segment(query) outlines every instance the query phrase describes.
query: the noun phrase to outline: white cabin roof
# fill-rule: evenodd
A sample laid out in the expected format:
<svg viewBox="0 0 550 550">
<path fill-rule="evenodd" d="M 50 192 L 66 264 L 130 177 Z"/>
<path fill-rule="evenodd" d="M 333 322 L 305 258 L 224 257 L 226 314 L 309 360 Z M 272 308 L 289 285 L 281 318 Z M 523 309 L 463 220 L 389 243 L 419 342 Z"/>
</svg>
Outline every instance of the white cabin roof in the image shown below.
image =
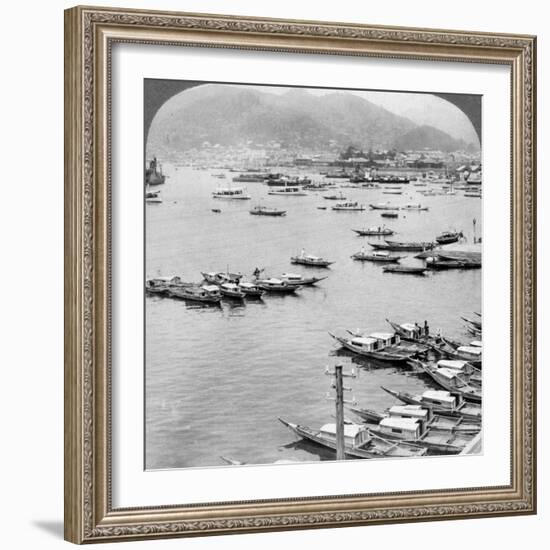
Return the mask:
<svg viewBox="0 0 550 550">
<path fill-rule="evenodd" d="M 377 338 L 367 337 L 356 337 L 351 340 L 351 344 L 356 344 L 361 346 L 373 344 L 377 342 Z"/>
<path fill-rule="evenodd" d="M 158 276 L 151 279 L 154 280 L 166 282 L 169 282 L 181 279 L 178 277 L 180 276 Z"/>
<path fill-rule="evenodd" d="M 470 346 L 475 347 L 483 348 L 482 347 L 482 341 L 472 341 L 471 343 L 470 341 Z"/>
<path fill-rule="evenodd" d="M 346 437 L 355 438 L 357 434 L 365 429 L 363 426 L 355 424 L 344 424 L 344 436 Z M 321 427 L 319 431 L 334 435 L 336 434 L 336 424 L 330 423 L 331 424 L 326 424 Z"/>
<path fill-rule="evenodd" d="M 255 284 L 247 282 L 243 282 L 238 285 L 244 288 L 255 288 L 256 286 Z"/>
<path fill-rule="evenodd" d="M 214 292 L 219 290 L 217 286 L 215 285 L 203 285 L 202 288 L 207 291 L 210 292 Z"/>
<path fill-rule="evenodd" d="M 417 327 L 412 323 L 405 323 L 400 325 L 401 327 L 402 328 L 407 331 L 414 331 Z"/>
<path fill-rule="evenodd" d="M 478 347 L 470 346 L 462 346 L 457 349 L 458 352 L 462 352 L 478 356 L 482 356 L 482 349 Z"/>
<path fill-rule="evenodd" d="M 223 283 L 221 286 L 222 288 L 230 290 L 238 290 L 239 288 L 239 286 L 237 284 L 233 283 Z"/>
<path fill-rule="evenodd" d="M 418 419 L 395 417 L 386 417 L 380 421 L 379 425 L 382 427 L 392 428 L 396 428 L 415 431 L 418 426 Z"/>
<path fill-rule="evenodd" d="M 450 394 L 450 392 L 442 390 L 427 390 L 421 395 L 428 399 L 434 399 L 443 402 L 453 403 L 455 401 L 455 397 Z"/>
<path fill-rule="evenodd" d="M 265 283 L 272 284 L 282 284 L 283 281 L 279 280 L 281 279 L 274 278 L 270 278 L 265 280 Z"/>
<path fill-rule="evenodd" d="M 385 257 L 389 256 L 389 252 L 387 251 L 376 251 L 371 254 L 374 256 Z"/>
<path fill-rule="evenodd" d="M 281 277 L 283 278 L 296 279 L 302 279 L 302 275 L 293 273 L 283 273 Z"/>
<path fill-rule="evenodd" d="M 445 368 L 455 370 L 463 370 L 466 364 L 468 364 L 464 361 L 456 360 L 441 360 L 437 362 L 438 369 L 439 368 Z"/>
</svg>

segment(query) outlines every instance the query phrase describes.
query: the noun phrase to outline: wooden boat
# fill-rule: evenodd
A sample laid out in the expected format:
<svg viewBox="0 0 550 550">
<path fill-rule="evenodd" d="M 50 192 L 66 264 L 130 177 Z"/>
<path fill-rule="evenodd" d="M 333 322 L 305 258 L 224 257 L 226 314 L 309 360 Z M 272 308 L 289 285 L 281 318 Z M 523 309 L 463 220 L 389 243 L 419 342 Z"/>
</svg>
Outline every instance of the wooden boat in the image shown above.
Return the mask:
<svg viewBox="0 0 550 550">
<path fill-rule="evenodd" d="M 374 434 L 364 426 L 353 424 L 344 424 L 344 451 L 346 456 L 365 459 L 391 457 L 408 457 L 423 456 L 427 453 L 425 448 L 404 442 L 390 441 Z M 280 422 L 291 430 L 302 439 L 312 442 L 329 449 L 336 450 L 336 424 L 326 424 L 318 430 L 314 430 L 308 427 L 292 423 L 280 418 Z"/>
<path fill-rule="evenodd" d="M 145 289 L 148 294 L 167 295 L 171 287 L 188 286 L 192 286 L 194 283 L 183 283 L 179 276 L 174 276 L 162 277 L 160 276 L 146 280 Z"/>
<path fill-rule="evenodd" d="M 332 207 L 331 209 L 334 211 L 364 211 L 365 209 L 364 205 L 360 204 L 359 203 L 355 201 L 356 202 L 349 202 L 339 203 Z"/>
<path fill-rule="evenodd" d="M 325 195 L 323 197 L 324 199 L 329 200 L 341 200 L 345 201 L 346 199 L 346 197 L 340 192 L 339 194 Z"/>
<path fill-rule="evenodd" d="M 363 251 L 351 255 L 353 256 L 350 257 L 357 261 L 368 261 L 386 263 L 396 263 L 405 256 L 393 255 L 386 251 L 376 251 L 371 253 L 367 253 Z"/>
<path fill-rule="evenodd" d="M 273 187 L 268 191 L 268 195 L 289 196 L 307 196 L 307 193 L 300 188 L 302 187 L 296 186 L 285 186 L 281 187 Z"/>
<path fill-rule="evenodd" d="M 481 262 L 474 262 L 466 260 L 447 260 L 437 256 L 432 257 L 426 258 L 426 265 L 429 269 L 436 270 L 464 269 L 477 269 L 481 268 Z"/>
<path fill-rule="evenodd" d="M 364 421 L 375 426 L 369 428 L 373 433 L 389 439 L 395 439 L 408 442 L 425 448 L 433 453 L 456 454 L 461 451 L 472 438 L 479 432 L 481 427 L 479 423 L 467 423 L 461 419 L 435 415 L 431 409 L 422 407 L 418 405 L 397 405 L 390 408 L 387 413 L 382 414 L 366 409 L 351 408 L 350 410 Z"/>
<path fill-rule="evenodd" d="M 468 376 L 462 375 L 451 369 L 441 368 L 416 360 L 412 360 L 410 364 L 418 367 L 431 377 L 434 381 L 449 392 L 461 394 L 467 401 L 481 402 L 482 396 L 482 390 L 480 386 L 471 383 Z"/>
<path fill-rule="evenodd" d="M 168 292 L 169 297 L 191 301 L 210 303 L 219 303 L 221 299 L 221 295 L 219 287 L 214 285 L 194 285 L 187 287 L 171 287 Z"/>
<path fill-rule="evenodd" d="M 260 298 L 264 295 L 266 291 L 262 289 L 256 284 L 248 282 L 239 282 L 239 286 L 244 295 L 251 298 Z"/>
<path fill-rule="evenodd" d="M 466 361 L 471 363 L 475 366 L 481 365 L 482 361 L 482 348 L 475 346 L 460 346 L 455 349 L 448 349 L 452 346 L 446 348 L 442 347 L 438 347 L 437 350 L 441 352 L 445 356 L 450 359 L 453 359 L 461 361 Z"/>
<path fill-rule="evenodd" d="M 265 180 L 265 174 L 245 173 L 234 177 L 232 179 L 233 182 L 249 183 L 262 182 Z"/>
<path fill-rule="evenodd" d="M 307 255 L 303 253 L 299 256 L 293 256 L 290 260 L 292 264 L 296 264 L 315 267 L 320 267 L 324 268 L 328 267 L 334 263 L 317 256 L 311 255 Z"/>
<path fill-rule="evenodd" d="M 374 226 L 376 227 L 372 227 L 364 229 L 353 229 L 351 230 L 360 236 L 389 236 L 394 234 L 394 231 L 384 226 L 382 227 L 378 226 L 378 227 Z"/>
<path fill-rule="evenodd" d="M 158 191 L 146 191 L 145 195 L 145 199 L 147 203 L 162 203 L 163 201 L 161 197 L 160 196 L 160 190 Z"/>
<path fill-rule="evenodd" d="M 388 212 L 390 211 L 381 213 L 381 216 L 387 218 L 398 218 L 398 213 L 394 212 Z"/>
<path fill-rule="evenodd" d="M 469 324 L 475 327 L 476 329 L 481 330 L 482 328 L 482 322 L 476 320 L 463 317 L 460 318 L 465 321 Z"/>
<path fill-rule="evenodd" d="M 400 195 L 404 192 L 400 190 L 387 190 L 382 192 L 383 194 Z"/>
<path fill-rule="evenodd" d="M 161 164 L 155 156 L 149 163 L 149 165 L 146 169 L 145 176 L 145 185 L 157 185 L 164 184 L 166 177 L 163 173 Z"/>
<path fill-rule="evenodd" d="M 295 293 L 298 287 L 297 285 L 290 285 L 280 279 L 272 278 L 267 279 L 260 279 L 256 280 L 256 286 L 262 290 L 269 292 L 273 292 L 285 294 Z"/>
<path fill-rule="evenodd" d="M 286 212 L 287 211 L 275 208 L 271 208 L 264 206 L 259 205 L 250 210 L 251 215 L 267 216 L 271 216 L 278 217 L 286 215 Z"/>
<path fill-rule="evenodd" d="M 481 192 L 465 192 L 464 195 L 466 197 L 481 198 Z"/>
<path fill-rule="evenodd" d="M 238 284 L 243 276 L 241 273 L 219 272 L 201 272 L 204 279 L 209 283 L 213 284 L 220 285 L 224 283 L 233 283 Z"/>
<path fill-rule="evenodd" d="M 327 207 L 323 206 L 318 206 L 317 209 L 320 210 L 327 210 Z"/>
<path fill-rule="evenodd" d="M 432 249 L 436 246 L 434 242 L 400 242 L 389 240 L 385 240 L 384 243 L 369 243 L 372 248 L 383 250 L 403 251 L 412 252 L 427 250 Z"/>
<path fill-rule="evenodd" d="M 427 269 L 422 267 L 418 267 L 404 266 L 399 265 L 397 266 L 388 266 L 383 268 L 383 271 L 389 273 L 400 273 L 414 275 L 424 275 Z"/>
<path fill-rule="evenodd" d="M 399 335 L 402 340 L 407 341 L 425 344 L 430 346 L 430 347 L 441 342 L 441 337 L 438 335 L 430 335 L 428 323 L 425 321 L 423 326 L 416 323 L 409 323 L 397 324 L 388 319 L 386 319 L 394 331 Z"/>
<path fill-rule="evenodd" d="M 238 200 L 250 200 L 251 196 L 245 192 L 244 188 L 237 187 L 233 188 L 219 188 L 212 193 L 213 198 L 219 199 Z"/>
<path fill-rule="evenodd" d="M 225 297 L 236 299 L 243 299 L 245 296 L 245 294 L 238 284 L 232 283 L 224 283 L 219 286 L 221 294 Z"/>
<path fill-rule="evenodd" d="M 388 203 L 381 203 L 377 204 L 369 204 L 369 207 L 373 210 L 399 210 L 398 206 L 391 205 Z"/>
<path fill-rule="evenodd" d="M 430 208 L 421 206 L 421 204 L 408 204 L 402 207 L 401 206 L 401 210 L 414 211 L 425 211 L 430 210 L 428 209 Z"/>
<path fill-rule="evenodd" d="M 391 344 L 371 335 L 366 337 L 364 336 L 356 336 L 349 338 L 338 336 L 329 332 L 329 335 L 338 342 L 345 348 L 359 355 L 377 360 L 398 363 L 403 363 L 409 360 L 415 354 L 399 348 L 399 337 L 396 335 L 389 335 L 391 338 Z"/>
<path fill-rule="evenodd" d="M 285 282 L 290 285 L 299 286 L 310 286 L 315 284 L 327 278 L 328 277 L 305 277 L 300 274 L 287 273 L 283 273 L 279 279 Z"/>
<path fill-rule="evenodd" d="M 420 394 L 412 394 L 408 392 L 395 391 L 384 387 L 380 387 L 386 392 L 402 402 L 408 404 L 419 405 L 425 408 L 432 409 L 434 413 L 445 416 L 464 419 L 465 421 L 481 423 L 482 417 L 482 412 L 481 405 L 476 403 L 466 402 L 461 394 L 453 394 L 445 390 L 427 390 Z"/>
<path fill-rule="evenodd" d="M 457 242 L 459 239 L 464 237 L 463 232 L 450 231 L 446 231 L 438 235 L 435 240 L 439 244 L 449 244 Z"/>
<path fill-rule="evenodd" d="M 215 208 L 210 210 L 214 213 L 221 213 L 221 209 L 220 209 Z"/>
</svg>

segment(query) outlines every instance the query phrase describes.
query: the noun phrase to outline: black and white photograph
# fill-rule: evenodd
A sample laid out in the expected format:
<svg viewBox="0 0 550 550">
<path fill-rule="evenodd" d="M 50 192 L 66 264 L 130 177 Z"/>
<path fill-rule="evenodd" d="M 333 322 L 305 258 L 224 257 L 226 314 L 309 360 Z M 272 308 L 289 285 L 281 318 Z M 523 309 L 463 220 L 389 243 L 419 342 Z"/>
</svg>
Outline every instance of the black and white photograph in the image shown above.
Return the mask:
<svg viewBox="0 0 550 550">
<path fill-rule="evenodd" d="M 406 459 L 482 453 L 482 244 L 483 227 L 482 96 L 397 90 L 366 90 L 144 79 L 145 329 L 145 466 L 147 470 L 370 459 Z"/>
</svg>

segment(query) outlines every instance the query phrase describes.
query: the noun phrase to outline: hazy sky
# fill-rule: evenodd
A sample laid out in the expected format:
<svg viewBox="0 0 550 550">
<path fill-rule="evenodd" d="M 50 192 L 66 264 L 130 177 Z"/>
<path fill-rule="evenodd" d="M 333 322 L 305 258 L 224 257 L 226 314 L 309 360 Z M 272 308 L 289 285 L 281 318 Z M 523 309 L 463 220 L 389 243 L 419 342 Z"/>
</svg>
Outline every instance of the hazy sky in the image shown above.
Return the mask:
<svg viewBox="0 0 550 550">
<path fill-rule="evenodd" d="M 423 93 L 360 91 L 355 91 L 328 89 L 319 89 L 307 88 L 307 92 L 317 95 L 324 95 L 336 92 L 346 92 L 362 97 L 394 113 L 408 118 L 418 124 L 427 124 L 435 127 L 458 139 L 462 138 L 467 142 L 478 143 L 477 133 L 467 116 L 459 109 L 447 101 L 431 94 Z M 246 86 L 260 91 L 280 94 L 285 93 L 290 89 L 286 87 L 263 86 Z"/>
</svg>

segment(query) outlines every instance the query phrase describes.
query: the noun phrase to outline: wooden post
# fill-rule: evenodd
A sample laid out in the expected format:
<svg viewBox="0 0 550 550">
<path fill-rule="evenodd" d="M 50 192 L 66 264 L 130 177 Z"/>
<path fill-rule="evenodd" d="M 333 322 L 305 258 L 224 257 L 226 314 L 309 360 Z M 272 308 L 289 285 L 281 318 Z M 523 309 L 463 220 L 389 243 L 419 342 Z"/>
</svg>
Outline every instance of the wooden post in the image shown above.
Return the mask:
<svg viewBox="0 0 550 550">
<path fill-rule="evenodd" d="M 335 365 L 335 389 L 336 397 L 335 401 L 336 405 L 336 441 L 337 447 L 336 460 L 345 460 L 345 450 L 344 427 L 344 412 L 343 407 L 344 403 L 343 394 L 343 388 L 342 365 Z"/>
<path fill-rule="evenodd" d="M 473 222 L 473 241 L 475 245 L 477 240 L 476 237 L 476 220 L 474 217 Z"/>
</svg>

